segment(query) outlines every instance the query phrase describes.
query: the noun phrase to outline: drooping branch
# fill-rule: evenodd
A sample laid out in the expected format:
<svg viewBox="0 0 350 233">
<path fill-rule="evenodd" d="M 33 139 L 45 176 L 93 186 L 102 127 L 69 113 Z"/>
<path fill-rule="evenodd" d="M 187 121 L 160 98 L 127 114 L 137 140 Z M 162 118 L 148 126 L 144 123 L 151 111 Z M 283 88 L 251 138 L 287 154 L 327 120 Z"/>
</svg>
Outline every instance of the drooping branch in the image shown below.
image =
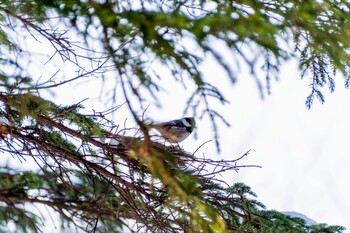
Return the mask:
<svg viewBox="0 0 350 233">
<path fill-rule="evenodd" d="M 163 229 L 167 231 L 171 229 L 188 229 L 190 222 L 179 220 L 186 216 L 190 218 L 195 217 L 192 212 L 198 204 L 206 206 L 216 198 L 228 201 L 230 199 L 225 199 L 224 188 L 217 184 L 212 176 L 231 170 L 235 171 L 241 167 L 237 164 L 238 160 L 226 161 L 218 161 L 202 158 L 197 158 L 177 147 L 169 146 L 156 142 L 152 142 L 152 153 L 145 151 L 144 141 L 142 137 L 123 136 L 111 133 L 107 128 L 102 131 L 103 137 L 116 139 L 120 144 L 114 145 L 103 142 L 103 138 L 93 134 L 94 123 L 89 120 L 103 116 L 99 115 L 86 117 L 79 115 L 79 121 L 75 122 L 62 121 L 62 114 L 77 114 L 73 112 L 58 111 L 52 108 L 49 114 L 39 114 L 31 118 L 31 124 L 26 126 L 16 123 L 6 124 L 1 133 L 7 136 L 2 140 L 7 146 L 6 151 L 11 154 L 18 155 L 23 158 L 33 158 L 42 170 L 46 167 L 53 172 L 51 179 L 58 179 L 65 188 L 60 191 L 49 187 L 37 189 L 38 197 L 28 196 L 28 190 L 24 190 L 23 197 L 17 201 L 46 204 L 54 209 L 63 208 L 70 213 L 82 211 L 95 215 L 96 211 L 90 212 L 84 205 L 88 202 L 96 202 L 100 210 L 98 215 L 108 217 L 118 216 L 122 218 L 132 219 L 149 229 Z M 98 183 L 106 185 L 104 189 L 94 188 L 95 197 L 84 197 L 85 201 L 81 203 L 80 196 L 85 194 L 79 192 L 70 197 L 64 198 L 58 193 L 65 193 L 64 189 L 80 190 L 82 184 L 77 184 L 68 177 L 75 170 L 80 171 L 87 174 L 94 187 Z M 101 195 L 106 197 L 106 201 L 119 200 L 112 209 L 108 207 L 108 203 L 98 202 L 94 198 Z M 0 99 L 5 105 L 11 103 L 11 97 L 1 94 Z M 199 180 L 200 187 L 184 185 L 192 179 Z M 185 207 L 181 204 L 184 197 L 192 199 L 196 204 L 192 203 Z M 180 195 L 179 204 L 168 201 L 176 197 L 173 195 Z M 203 189 L 211 192 L 203 192 L 209 199 L 197 195 Z M 117 215 L 121 208 L 128 208 L 122 215 Z M 16 198 L 13 194 L 8 193 L 9 201 Z M 9 106 L 13 114 L 19 110 Z M 88 217 L 81 216 L 81 221 Z M 148 221 L 151 216 L 155 221 Z M 45 199 L 40 201 L 42 194 Z M 43 195 L 48 192 L 52 195 Z M 85 123 L 91 126 L 85 127 Z M 66 141 L 62 141 L 64 135 Z M 5 116 L 11 118 L 10 114 Z M 121 207 L 119 203 L 124 203 Z"/>
</svg>

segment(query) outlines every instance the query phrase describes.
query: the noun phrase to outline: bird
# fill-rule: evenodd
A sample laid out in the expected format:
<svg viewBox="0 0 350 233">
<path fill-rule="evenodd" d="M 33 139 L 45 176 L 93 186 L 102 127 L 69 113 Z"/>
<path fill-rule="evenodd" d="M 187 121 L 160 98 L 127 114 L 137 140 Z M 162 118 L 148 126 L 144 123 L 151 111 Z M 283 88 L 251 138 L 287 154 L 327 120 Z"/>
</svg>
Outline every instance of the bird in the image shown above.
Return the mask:
<svg viewBox="0 0 350 233">
<path fill-rule="evenodd" d="M 193 131 L 195 127 L 195 119 L 192 117 L 187 117 L 183 118 L 170 121 L 150 125 L 151 128 L 154 128 L 159 131 L 162 136 L 168 141 L 171 143 L 178 143 L 184 141 Z"/>
</svg>

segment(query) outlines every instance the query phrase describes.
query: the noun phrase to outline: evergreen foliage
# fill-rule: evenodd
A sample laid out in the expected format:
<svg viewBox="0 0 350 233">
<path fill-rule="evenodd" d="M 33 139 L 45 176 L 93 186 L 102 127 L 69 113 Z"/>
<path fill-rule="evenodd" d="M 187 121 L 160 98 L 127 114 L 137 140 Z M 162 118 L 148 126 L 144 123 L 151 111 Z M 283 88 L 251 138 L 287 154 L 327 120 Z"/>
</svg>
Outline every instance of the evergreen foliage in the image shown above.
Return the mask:
<svg viewBox="0 0 350 233">
<path fill-rule="evenodd" d="M 309 226 L 301 218 L 293 218 L 278 212 L 267 210 L 248 186 L 242 183 L 228 184 L 217 178 L 218 174 L 250 166 L 238 165 L 246 154 L 236 160 L 220 161 L 197 157 L 176 147 L 153 141 L 148 134 L 148 126 L 139 116 L 144 110 L 144 95 L 150 94 L 157 103 L 157 92 L 161 90 L 159 68 L 166 68 L 177 82 L 183 84 L 194 82 L 197 88 L 189 99 L 186 111 L 201 117 L 209 117 L 212 121 L 216 142 L 219 147 L 217 124 L 218 120 L 227 124 L 223 116 L 209 105 L 213 99 L 225 104 L 229 102 L 215 85 L 219 78 L 207 80 L 198 68 L 206 56 L 211 56 L 225 70 L 230 81 L 235 84 L 240 67 L 248 65 L 261 95 L 270 90 L 272 75 L 277 77 L 280 65 L 288 59 L 297 59 L 304 78 L 310 79 L 310 94 L 306 99 L 306 107 L 310 108 L 315 97 L 324 102 L 323 87 L 327 86 L 332 93 L 335 88 L 334 77 L 338 71 L 344 76 L 346 88 L 350 86 L 349 63 L 350 31 L 349 2 L 341 0 L 278 1 L 262 0 L 234 1 L 226 0 L 173 0 L 163 1 L 141 0 L 133 1 L 121 0 L 89 1 L 69 0 L 2 0 L 0 4 L 0 80 L 1 154 L 12 162 L 0 167 L 0 231 L 6 232 L 9 225 L 14 224 L 17 232 L 40 232 L 49 221 L 48 213 L 57 213 L 56 228 L 60 230 L 74 228 L 90 232 L 118 232 L 126 228 L 138 232 L 343 232 L 344 227 L 321 224 Z M 116 77 L 115 82 L 122 90 L 113 89 L 111 101 L 122 95 L 138 126 L 134 129 L 116 128 L 108 117 L 108 113 L 115 112 L 118 108 L 86 115 L 81 113 L 82 103 L 74 103 L 70 106 L 62 106 L 42 97 L 43 91 L 53 91 L 57 87 L 94 77 L 104 79 L 111 73 Z M 60 63 L 73 65 L 76 74 L 65 74 L 58 68 L 46 77 L 37 78 L 30 68 L 38 61 L 42 67 L 49 63 L 56 67 Z M 35 42 L 34 47 L 46 43 L 50 48 L 44 56 L 27 44 L 28 38 Z M 227 60 L 217 46 L 221 42 L 229 52 L 233 61 Z M 141 132 L 142 136 L 123 136 L 124 131 Z M 117 140 L 117 145 L 108 144 L 109 139 Z M 27 168 L 26 163 L 36 164 Z M 14 166 L 19 161 L 22 166 Z"/>
</svg>

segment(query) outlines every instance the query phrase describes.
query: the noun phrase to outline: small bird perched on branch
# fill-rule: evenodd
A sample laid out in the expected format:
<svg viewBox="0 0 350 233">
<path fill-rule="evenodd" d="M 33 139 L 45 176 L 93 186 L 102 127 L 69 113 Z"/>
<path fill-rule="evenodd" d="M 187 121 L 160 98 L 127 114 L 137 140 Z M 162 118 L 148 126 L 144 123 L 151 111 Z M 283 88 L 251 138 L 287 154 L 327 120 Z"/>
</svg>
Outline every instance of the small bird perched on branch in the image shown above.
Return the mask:
<svg viewBox="0 0 350 233">
<path fill-rule="evenodd" d="M 192 117 L 186 117 L 184 118 L 156 124 L 150 125 L 151 128 L 154 128 L 158 130 L 165 139 L 172 143 L 177 143 L 181 142 L 187 138 L 193 131 L 195 127 L 195 119 Z"/>
</svg>

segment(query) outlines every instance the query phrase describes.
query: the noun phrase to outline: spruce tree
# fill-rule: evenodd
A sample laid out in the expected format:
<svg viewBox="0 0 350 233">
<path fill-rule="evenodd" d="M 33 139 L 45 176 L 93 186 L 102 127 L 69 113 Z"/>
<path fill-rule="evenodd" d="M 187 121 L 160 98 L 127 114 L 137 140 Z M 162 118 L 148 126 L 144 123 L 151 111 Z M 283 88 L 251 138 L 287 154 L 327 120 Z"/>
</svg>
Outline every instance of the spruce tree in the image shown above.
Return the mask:
<svg viewBox="0 0 350 233">
<path fill-rule="evenodd" d="M 149 133 L 149 123 L 141 117 L 147 107 L 146 96 L 158 104 L 160 69 L 170 73 L 175 80 L 185 86 L 190 82 L 195 83 L 196 89 L 188 100 L 185 112 L 211 119 L 218 148 L 219 144 L 217 122 L 227 123 L 224 116 L 210 106 L 210 101 L 217 100 L 224 104 L 228 101 L 215 84 L 218 79 L 206 80 L 198 68 L 206 56 L 211 56 L 226 71 L 228 79 L 234 84 L 241 65 L 248 66 L 262 96 L 270 89 L 272 77 L 279 75 L 280 66 L 289 59 L 296 59 L 302 72 L 301 76 L 310 80 L 310 94 L 306 100 L 306 107 L 310 108 L 315 97 L 324 103 L 323 90 L 326 85 L 333 92 L 335 72 L 341 72 L 346 88 L 350 85 L 349 66 L 350 28 L 349 5 L 348 1 L 289 1 L 250 0 L 246 1 L 214 0 L 172 0 L 164 1 L 142 0 L 88 0 L 84 1 L 74 0 L 2 0 L 0 4 L 0 106 L 1 156 L 11 162 L 0 166 L 0 231 L 7 232 L 11 224 L 17 232 L 41 232 L 50 221 L 56 222 L 56 228 L 62 232 L 68 229 L 91 232 L 117 232 L 127 229 L 137 232 L 343 232 L 343 227 L 323 224 L 308 226 L 304 220 L 266 209 L 249 186 L 243 183 L 226 184 L 218 174 L 242 168 L 241 160 L 246 154 L 235 160 L 215 160 L 196 156 L 195 152 L 187 152 L 178 147 L 152 140 Z M 87 113 L 83 111 L 85 101 L 64 106 L 48 98 L 44 93 L 53 92 L 58 88 L 93 78 L 102 80 L 113 75 L 116 88 L 111 89 L 109 103 L 117 103 L 122 98 L 135 121 L 135 129 L 113 124 L 111 113 L 118 115 L 119 107 L 109 108 L 105 111 Z M 55 70 L 44 76 L 37 76 L 32 67 L 44 67 L 49 65 Z M 216 46 L 220 43 L 231 53 L 233 61 L 226 60 L 222 51 Z M 76 72 L 64 73 L 63 68 L 68 67 Z M 55 93 L 59 95 L 74 95 L 74 93 Z"/>
</svg>

